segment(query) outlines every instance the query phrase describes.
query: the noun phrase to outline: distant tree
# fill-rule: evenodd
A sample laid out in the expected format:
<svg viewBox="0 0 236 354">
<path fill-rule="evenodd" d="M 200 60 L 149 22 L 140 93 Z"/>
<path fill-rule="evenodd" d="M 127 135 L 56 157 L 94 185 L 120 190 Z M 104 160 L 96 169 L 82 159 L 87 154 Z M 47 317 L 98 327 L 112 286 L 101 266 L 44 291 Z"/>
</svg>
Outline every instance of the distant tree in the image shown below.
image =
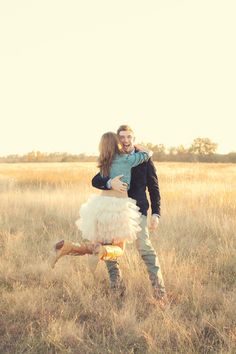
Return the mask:
<svg viewBox="0 0 236 354">
<path fill-rule="evenodd" d="M 236 152 L 232 152 L 224 156 L 228 157 L 227 158 L 228 162 L 232 163 L 236 163 Z"/>
<path fill-rule="evenodd" d="M 28 153 L 26 157 L 27 157 L 27 161 L 30 162 L 31 162 L 35 161 L 36 153 L 35 151 L 32 151 Z"/>
<path fill-rule="evenodd" d="M 151 143 L 149 143 L 141 142 L 141 145 L 143 145 L 147 147 L 149 149 L 155 153 L 160 154 L 165 154 L 166 152 L 166 147 L 162 144 L 155 145 Z"/>
<path fill-rule="evenodd" d="M 190 147 L 189 152 L 198 155 L 203 156 L 210 155 L 215 153 L 218 145 L 210 140 L 209 138 L 196 138 Z"/>
<path fill-rule="evenodd" d="M 177 148 L 173 146 L 172 146 L 168 148 L 168 151 L 170 155 L 177 155 L 178 153 Z"/>
<path fill-rule="evenodd" d="M 166 153 L 166 147 L 162 144 L 157 144 L 159 145 L 154 145 L 152 150 L 153 152 L 153 160 L 160 161 L 165 161 L 166 159 L 167 154 Z"/>
<path fill-rule="evenodd" d="M 166 147 L 162 144 L 157 144 L 159 145 L 155 145 L 155 150 L 154 151 L 159 154 L 165 154 L 166 152 Z"/>
<path fill-rule="evenodd" d="M 38 150 L 35 154 L 35 161 L 40 162 L 45 161 L 45 157 L 46 157 L 44 153 L 42 153 L 39 151 Z"/>
<path fill-rule="evenodd" d="M 178 154 L 187 154 L 189 152 L 187 148 L 184 147 L 184 145 L 178 145 L 176 149 Z"/>
</svg>

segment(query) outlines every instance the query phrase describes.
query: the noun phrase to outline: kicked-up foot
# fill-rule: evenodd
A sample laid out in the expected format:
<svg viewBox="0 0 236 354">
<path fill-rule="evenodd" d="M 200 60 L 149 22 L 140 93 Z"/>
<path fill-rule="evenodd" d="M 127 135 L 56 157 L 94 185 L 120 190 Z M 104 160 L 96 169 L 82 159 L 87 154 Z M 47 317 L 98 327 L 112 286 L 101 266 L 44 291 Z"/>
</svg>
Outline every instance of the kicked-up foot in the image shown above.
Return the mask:
<svg viewBox="0 0 236 354">
<path fill-rule="evenodd" d="M 54 253 L 50 261 L 51 267 L 54 268 L 55 266 L 55 265 L 60 258 L 66 255 L 74 254 L 73 251 L 75 245 L 73 243 L 68 241 L 60 240 L 62 241 L 57 242 L 54 247 Z M 79 244 L 78 244 L 75 246 L 79 246 Z"/>
</svg>

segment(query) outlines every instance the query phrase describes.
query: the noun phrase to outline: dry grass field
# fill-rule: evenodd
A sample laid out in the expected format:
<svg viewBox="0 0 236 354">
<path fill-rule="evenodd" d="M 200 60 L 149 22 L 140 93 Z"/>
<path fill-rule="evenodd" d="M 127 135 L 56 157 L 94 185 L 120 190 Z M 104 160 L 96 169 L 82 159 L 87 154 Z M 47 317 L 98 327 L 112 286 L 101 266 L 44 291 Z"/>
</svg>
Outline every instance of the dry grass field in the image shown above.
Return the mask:
<svg viewBox="0 0 236 354">
<path fill-rule="evenodd" d="M 218 164 L 191 164 L 163 163 L 157 164 L 162 200 L 162 216 L 158 231 L 151 235 L 152 242 L 158 253 L 171 305 L 166 311 L 162 311 L 153 300 L 151 288 L 145 268 L 134 246 L 130 245 L 120 263 L 127 291 L 123 300 L 110 293 L 106 266 L 101 262 L 94 275 L 89 271 L 87 257 L 65 257 L 59 261 L 54 270 L 49 267 L 48 260 L 53 244 L 63 238 L 78 241 L 82 238 L 75 225 L 79 208 L 91 193 L 98 193 L 90 186 L 90 181 L 97 169 L 94 163 L 65 163 L 61 164 L 0 164 L 0 349 L 0 353 L 116 353 L 137 353 L 236 353 L 236 165 Z"/>
</svg>

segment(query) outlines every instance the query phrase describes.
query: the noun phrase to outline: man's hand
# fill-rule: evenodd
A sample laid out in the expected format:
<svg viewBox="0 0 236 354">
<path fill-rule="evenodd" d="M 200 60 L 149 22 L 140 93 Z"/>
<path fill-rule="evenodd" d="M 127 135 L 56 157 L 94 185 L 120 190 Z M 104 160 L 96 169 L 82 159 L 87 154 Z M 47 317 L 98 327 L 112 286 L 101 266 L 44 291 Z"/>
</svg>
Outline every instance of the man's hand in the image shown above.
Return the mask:
<svg viewBox="0 0 236 354">
<path fill-rule="evenodd" d="M 154 213 L 151 217 L 149 228 L 152 232 L 153 231 L 157 229 L 159 222 L 159 217 L 155 214 Z"/>
<path fill-rule="evenodd" d="M 127 190 L 127 184 L 121 181 L 121 179 L 123 176 L 124 175 L 121 175 L 117 176 L 115 178 L 111 179 L 111 189 L 117 191 L 122 192 L 126 192 Z"/>
</svg>

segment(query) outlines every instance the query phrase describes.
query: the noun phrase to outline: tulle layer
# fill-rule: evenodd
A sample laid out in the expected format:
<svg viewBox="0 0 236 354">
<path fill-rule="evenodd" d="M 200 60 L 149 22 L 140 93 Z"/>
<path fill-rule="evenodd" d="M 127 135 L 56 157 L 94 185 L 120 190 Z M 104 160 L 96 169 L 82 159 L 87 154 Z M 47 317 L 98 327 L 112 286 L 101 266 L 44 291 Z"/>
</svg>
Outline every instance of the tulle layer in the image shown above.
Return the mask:
<svg viewBox="0 0 236 354">
<path fill-rule="evenodd" d="M 141 229 L 140 227 L 141 215 L 135 201 L 130 198 L 121 198 L 105 196 L 97 196 L 97 195 L 89 198 L 87 202 L 81 206 L 79 214 L 80 218 L 75 223 L 82 232 L 83 238 L 93 241 L 111 242 L 114 241 L 124 240 L 131 242 L 136 239 L 136 235 Z"/>
</svg>

